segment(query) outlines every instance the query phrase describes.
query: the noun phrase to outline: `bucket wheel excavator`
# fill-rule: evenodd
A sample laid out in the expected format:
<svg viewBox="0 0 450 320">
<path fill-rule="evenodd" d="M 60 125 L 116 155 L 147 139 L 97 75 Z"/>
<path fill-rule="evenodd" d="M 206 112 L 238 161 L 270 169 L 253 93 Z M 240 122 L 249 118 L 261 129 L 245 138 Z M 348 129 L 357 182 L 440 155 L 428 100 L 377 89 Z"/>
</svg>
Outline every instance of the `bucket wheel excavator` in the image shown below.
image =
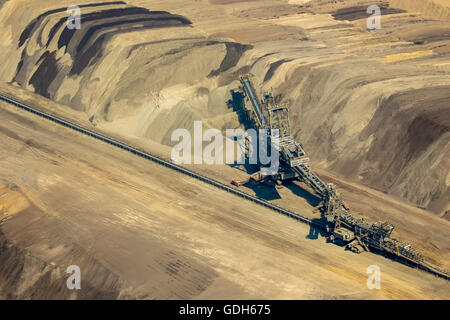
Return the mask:
<svg viewBox="0 0 450 320">
<path fill-rule="evenodd" d="M 320 210 L 322 214 L 321 219 L 328 235 L 327 241 L 343 246 L 348 250 L 357 253 L 372 250 L 392 254 L 419 264 L 423 262 L 423 256 L 409 244 L 391 237 L 394 226 L 386 222 L 369 223 L 363 218 L 357 218 L 352 214 L 333 184 L 326 184 L 312 171 L 309 164 L 310 160 L 302 144 L 293 139 L 291 130 L 288 105 L 277 102 L 272 91 L 262 92 L 260 97 L 255 89 L 251 75 L 241 75 L 240 80 L 241 84 L 238 91 L 243 100 L 238 104 L 245 115 L 245 120 L 256 130 L 268 130 L 268 139 L 279 139 L 279 155 L 280 171 L 270 176 L 264 176 L 259 172 L 251 176 L 245 181 L 232 180 L 232 183 L 237 186 L 248 183 L 256 184 L 271 181 L 279 185 L 288 180 L 298 180 L 310 187 L 322 200 Z M 272 132 L 278 132 L 276 137 L 272 136 Z"/>
</svg>

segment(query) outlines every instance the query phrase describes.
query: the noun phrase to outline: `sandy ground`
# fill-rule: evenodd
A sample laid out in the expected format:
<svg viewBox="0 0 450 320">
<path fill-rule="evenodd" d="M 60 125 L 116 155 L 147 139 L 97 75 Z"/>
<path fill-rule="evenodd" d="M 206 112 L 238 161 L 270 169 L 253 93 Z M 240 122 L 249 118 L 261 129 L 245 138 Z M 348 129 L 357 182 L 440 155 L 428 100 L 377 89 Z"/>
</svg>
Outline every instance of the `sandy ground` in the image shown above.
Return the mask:
<svg viewBox="0 0 450 320">
<path fill-rule="evenodd" d="M 164 168 L 20 111 L 2 103 L 0 111 L 3 120 L 0 129 L 2 139 L 0 179 L 2 183 L 0 202 L 3 206 L 2 238 L 6 238 L 10 249 L 23 250 L 25 256 L 33 259 L 24 259 L 24 265 L 8 266 L 2 263 L 2 278 L 6 267 L 16 278 L 8 278 L 1 291 L 8 297 L 25 297 L 32 291 L 35 297 L 49 296 L 64 297 L 199 298 L 269 298 L 304 299 L 343 298 L 353 299 L 370 298 L 380 299 L 449 298 L 449 282 L 372 254 L 354 255 L 337 246 L 326 244 L 324 238 L 309 239 L 310 230 L 307 226 Z M 59 287 L 66 281 L 63 271 L 70 264 L 80 265 L 84 281 L 82 290 L 75 295 Z M 382 288 L 378 292 L 366 289 L 366 270 L 369 265 L 379 265 L 382 271 Z M 40 272 L 27 279 L 24 274 L 41 265 Z M 54 288 L 44 293 L 36 288 L 37 284 Z"/>
<path fill-rule="evenodd" d="M 35 2 L 11 0 L 0 5 L 0 20 L 4 31 L 0 36 L 0 91 L 168 158 L 171 150 L 170 134 L 177 128 L 192 130 L 193 120 L 203 120 L 205 127 L 223 129 L 239 127 L 238 116 L 225 105 L 240 73 L 251 72 L 291 103 L 291 120 L 296 139 L 304 144 L 320 177 L 336 184 L 354 213 L 361 213 L 373 220 L 386 220 L 397 226 L 394 235 L 410 241 L 423 250 L 427 260 L 443 268 L 449 269 L 450 171 L 449 92 L 450 84 L 450 10 L 444 1 L 392 0 L 390 9 L 383 9 L 382 30 L 365 31 L 367 1 L 271 1 L 202 0 L 193 2 L 132 0 L 125 5 L 84 6 L 83 15 L 95 14 L 100 10 L 127 8 L 120 12 L 85 21 L 89 27 L 68 35 L 60 21 L 70 0 Z M 0 296 L 12 298 L 259 298 L 317 299 L 332 298 L 442 298 L 449 299 L 449 288 L 447 282 L 372 254 L 354 255 L 326 243 L 323 238 L 309 239 L 315 233 L 304 225 L 127 154 L 2 104 L 0 131 L 2 146 L 0 150 Z M 263 188 L 243 189 L 312 218 L 318 199 L 294 182 L 277 192 Z M 249 176 L 245 169 L 226 166 L 194 166 L 196 170 L 224 182 Z M 83 269 L 84 288 L 78 293 L 65 289 L 66 267 L 76 263 Z M 378 264 L 383 271 L 382 290 L 372 292 L 365 287 L 367 265 Z M 142 9 L 169 11 L 160 22 L 155 22 L 156 14 Z M 31 21 L 49 10 L 64 8 L 58 12 Z"/>
<path fill-rule="evenodd" d="M 313 169 L 326 183 L 334 183 L 353 213 L 357 216 L 363 216 L 373 221 L 387 221 L 395 226 L 394 236 L 410 242 L 423 253 L 427 261 L 445 270 L 450 270 L 450 243 L 448 235 L 450 234 L 450 224 L 448 220 L 437 217 L 433 212 L 415 207 L 413 204 L 407 204 L 404 200 L 396 198 L 359 183 L 352 182 L 341 175 L 315 167 L 315 157 L 311 155 Z M 115 128 L 102 129 L 95 126 L 87 119 L 79 119 L 79 113 L 49 100 L 12 86 L 0 83 L 0 90 L 34 105 L 40 106 L 43 110 L 61 115 L 65 118 L 94 130 L 99 130 L 118 139 L 140 147 L 167 160 L 171 159 L 172 149 L 149 140 L 125 138 L 117 134 Z M 308 187 L 299 182 L 292 182 L 287 184 L 281 189 L 274 189 L 266 186 L 256 187 L 246 185 L 241 187 L 244 191 L 262 198 L 312 219 L 321 217 L 317 210 L 320 200 Z M 246 180 L 255 169 L 247 166 L 225 165 L 186 165 L 189 169 L 206 175 L 226 184 L 230 184 L 232 179 Z"/>
<path fill-rule="evenodd" d="M 88 119 L 99 127 L 128 139 L 150 140 L 169 147 L 171 133 L 178 128 L 192 129 L 193 120 L 203 120 L 206 126 L 222 130 L 239 126 L 237 118 L 226 106 L 230 90 L 240 85 L 236 80 L 240 74 L 250 72 L 262 81 L 264 89 L 274 88 L 291 105 L 291 118 L 294 135 L 314 157 L 316 166 L 341 175 L 349 181 L 361 183 L 431 211 L 444 218 L 450 217 L 450 145 L 449 120 L 450 64 L 450 23 L 448 19 L 448 7 L 428 1 L 410 0 L 389 1 L 382 5 L 381 30 L 366 30 L 367 8 L 373 2 L 352 0 L 330 1 L 315 0 L 304 3 L 280 0 L 232 1 L 129 0 L 127 4 L 95 3 L 91 1 L 81 1 L 84 23 L 81 29 L 70 34 L 65 27 L 66 5 L 73 4 L 67 0 L 33 3 L 23 0 L 11 0 L 1 7 L 0 20 L 6 31 L 0 35 L 0 59 L 8 62 L 0 65 L 0 79 L 41 95 L 77 111 L 79 120 Z"/>
</svg>

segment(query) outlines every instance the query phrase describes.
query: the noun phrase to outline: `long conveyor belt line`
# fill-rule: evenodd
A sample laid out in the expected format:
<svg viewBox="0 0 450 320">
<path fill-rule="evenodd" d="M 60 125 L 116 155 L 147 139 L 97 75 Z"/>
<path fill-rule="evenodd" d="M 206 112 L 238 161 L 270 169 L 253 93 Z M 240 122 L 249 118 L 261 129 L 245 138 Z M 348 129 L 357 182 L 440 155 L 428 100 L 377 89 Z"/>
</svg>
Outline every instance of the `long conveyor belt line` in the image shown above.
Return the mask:
<svg viewBox="0 0 450 320">
<path fill-rule="evenodd" d="M 325 225 L 319 221 L 309 219 L 299 214 L 280 207 L 258 197 L 246 193 L 242 191 L 200 174 L 143 151 L 110 137 L 86 128 L 57 116 L 25 104 L 5 95 L 0 92 L 0 99 L 19 108 L 79 132 L 109 144 L 161 165 L 187 175 L 201 181 L 258 204 L 282 214 L 325 231 Z M 416 264 L 417 267 L 450 281 L 450 275 L 447 274 L 427 264 Z"/>
<path fill-rule="evenodd" d="M 325 185 L 308 167 L 302 164 L 302 165 L 297 166 L 292 168 L 292 170 L 293 170 L 299 174 L 316 192 L 321 195 L 325 195 L 327 190 Z"/>
<path fill-rule="evenodd" d="M 242 81 L 246 90 L 244 90 L 248 93 L 249 99 L 250 99 L 261 126 L 264 127 L 266 123 L 266 120 L 262 111 L 255 92 L 253 87 L 248 77 L 243 77 Z"/>
<path fill-rule="evenodd" d="M 293 212 L 270 203 L 267 201 L 258 197 L 254 196 L 210 178 L 207 177 L 166 160 L 155 156 L 131 146 L 125 143 L 91 130 L 59 117 L 29 106 L 22 103 L 5 95 L 0 93 L 0 99 L 16 106 L 20 108 L 52 121 L 77 131 L 102 141 L 120 148 L 169 168 L 185 174 L 214 186 L 264 206 L 302 222 L 309 224 L 314 224 L 320 228 L 324 228 L 324 225 L 320 223 L 311 221 L 310 219 Z"/>
</svg>

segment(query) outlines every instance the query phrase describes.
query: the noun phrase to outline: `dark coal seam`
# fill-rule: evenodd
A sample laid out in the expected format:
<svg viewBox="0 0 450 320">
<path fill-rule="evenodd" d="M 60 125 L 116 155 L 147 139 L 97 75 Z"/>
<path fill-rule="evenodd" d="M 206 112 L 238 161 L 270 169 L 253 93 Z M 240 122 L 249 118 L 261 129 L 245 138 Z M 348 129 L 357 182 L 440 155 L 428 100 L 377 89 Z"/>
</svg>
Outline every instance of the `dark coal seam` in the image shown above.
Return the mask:
<svg viewBox="0 0 450 320">
<path fill-rule="evenodd" d="M 141 8 L 118 8 L 120 9 L 103 10 L 105 11 L 91 13 L 81 17 L 83 23 L 93 21 L 100 21 L 106 19 L 121 18 L 130 15 L 141 15 L 152 14 L 147 9 Z M 64 44 L 63 40 L 67 38 L 66 45 L 70 41 L 73 35 L 77 30 L 63 29 L 62 33 L 58 42 L 58 47 L 61 48 Z M 65 18 L 62 18 L 54 27 L 51 31 L 51 37 L 53 38 L 56 31 L 60 28 L 61 24 L 65 22 Z M 154 15 L 160 15 L 159 13 Z M 87 34 L 90 29 L 88 29 Z"/>
<path fill-rule="evenodd" d="M 97 25 L 92 27 L 87 31 L 85 36 L 79 44 L 76 50 L 76 52 L 81 52 L 83 49 L 86 43 L 89 41 L 93 34 L 99 30 L 106 28 L 135 23 L 144 22 L 149 22 L 156 21 L 154 22 L 167 21 L 174 20 L 174 22 L 179 22 L 183 23 L 183 21 L 181 21 L 177 18 L 173 19 L 174 18 L 142 18 L 140 19 L 133 20 L 127 21 L 117 21 L 110 23 L 101 25 Z M 177 26 L 175 25 L 160 25 L 158 26 L 154 26 L 160 28 Z"/>
<path fill-rule="evenodd" d="M 21 70 L 25 61 L 26 55 L 26 49 L 23 49 L 21 55 L 21 59 L 17 66 L 15 75 L 11 82 L 13 82 L 17 81 L 17 77 Z"/>
<path fill-rule="evenodd" d="M 261 60 L 266 57 L 280 53 L 278 52 L 274 52 L 272 53 L 268 53 L 260 57 L 255 61 L 252 63 L 251 67 L 252 67 Z"/>
<path fill-rule="evenodd" d="M 285 63 L 295 60 L 293 59 L 283 59 L 281 60 L 280 60 L 271 64 L 268 71 L 265 76 L 264 81 L 265 82 L 270 80 L 273 76 L 275 72 L 279 67 Z"/>
<path fill-rule="evenodd" d="M 226 46 L 227 52 L 218 69 L 213 71 L 207 76 L 208 78 L 219 75 L 221 72 L 225 72 L 229 70 L 235 66 L 239 61 L 244 53 L 248 50 L 252 49 L 254 47 L 251 45 L 244 45 L 239 43 L 231 42 L 223 42 Z"/>
<path fill-rule="evenodd" d="M 148 9 L 135 7 L 137 8 L 120 8 L 116 9 L 104 10 L 99 12 L 95 12 L 84 15 L 82 15 L 82 19 L 83 23 L 96 20 L 110 19 L 116 17 L 123 17 L 128 15 L 132 15 L 147 14 L 156 16 L 159 15 L 167 15 L 168 18 L 180 19 L 187 24 L 191 24 L 191 21 L 184 17 L 177 15 L 170 14 L 169 12 L 163 11 L 149 11 Z M 65 17 L 59 20 L 52 28 L 49 34 L 49 38 L 46 44 L 47 47 L 53 39 L 57 31 L 67 20 Z M 70 30 L 68 31 L 64 30 L 65 34 L 60 36 L 63 38 L 67 38 L 71 39 L 75 31 L 76 30 Z M 61 41 L 59 41 L 58 46 L 59 48 L 62 47 Z"/>
<path fill-rule="evenodd" d="M 370 17 L 367 13 L 367 8 L 364 6 L 356 6 L 354 7 L 342 8 L 334 12 L 331 12 L 332 16 L 337 20 L 347 20 L 352 21 L 360 19 L 366 17 Z M 401 13 L 406 13 L 407 11 L 402 9 L 390 8 L 388 4 L 379 4 L 379 5 L 381 11 L 381 15 L 387 15 Z"/>
<path fill-rule="evenodd" d="M 126 33 L 141 30 L 157 28 L 160 26 L 149 27 L 151 26 L 141 26 L 139 27 L 135 27 L 124 30 L 116 30 L 108 32 L 102 35 L 86 50 L 81 55 L 81 57 L 77 57 L 73 66 L 69 74 L 70 76 L 80 74 L 85 67 L 93 64 L 103 55 L 100 49 L 90 56 L 92 57 L 85 58 L 87 54 L 91 52 L 93 48 L 100 48 L 101 46 L 100 44 L 105 40 L 107 36 L 115 35 L 121 33 Z M 169 27 L 183 27 L 183 25 L 175 25 Z"/>
<path fill-rule="evenodd" d="M 185 24 L 191 24 L 191 22 L 186 18 L 182 16 L 170 14 L 169 12 L 161 11 L 156 11 L 152 12 L 147 9 L 143 8 L 122 8 L 118 9 L 114 9 L 97 12 L 86 15 L 82 17 L 82 21 L 85 22 L 108 19 L 117 18 L 121 18 L 125 16 L 136 15 L 148 15 L 152 17 L 155 21 L 159 19 L 176 20 L 180 21 Z M 96 32 L 91 30 L 99 25 L 94 25 L 89 28 L 86 32 L 76 50 L 77 52 L 81 51 L 80 47 L 82 48 L 89 39 L 90 32 Z M 68 35 L 69 41 L 73 35 L 73 32 L 67 31 L 69 29 L 63 31 L 64 35 L 61 35 L 60 39 Z M 113 21 L 115 22 L 110 22 L 111 24 L 115 23 L 119 23 L 119 21 Z M 59 41 L 58 46 L 61 47 L 61 43 Z M 135 21 L 138 19 L 128 20 L 131 21 Z M 102 25 L 108 26 L 108 23 Z M 88 35 L 88 38 L 85 36 Z"/>
<path fill-rule="evenodd" d="M 31 22 L 30 23 L 24 30 L 21 35 L 19 39 L 19 43 L 18 48 L 20 48 L 29 37 L 37 22 L 41 19 L 52 14 L 63 12 L 67 10 L 67 8 L 58 8 L 60 9 L 56 9 L 48 11 L 40 15 Z M 79 5 L 80 8 L 91 7 L 103 6 L 121 4 L 126 4 L 125 2 L 121 1 L 115 1 L 117 2 L 112 2 L 98 3 Z"/>
<path fill-rule="evenodd" d="M 99 12 L 95 12 L 83 15 L 81 17 L 82 22 L 84 22 L 94 20 L 97 18 L 99 19 L 103 19 L 102 17 L 98 18 L 98 15 L 103 14 L 108 15 L 106 14 L 111 14 L 111 16 L 107 16 L 104 18 L 109 18 L 114 17 L 116 12 L 121 12 L 125 13 L 122 15 L 132 15 L 135 10 L 123 12 L 123 11 L 129 9 L 127 8 L 116 8 L 118 9 L 114 9 L 104 10 Z M 67 17 L 63 17 L 54 25 L 50 31 L 49 35 L 49 39 L 46 45 L 48 46 L 50 42 L 53 38 L 55 35 L 57 31 L 61 26 L 63 24 L 67 21 Z M 141 10 L 146 12 L 141 13 L 145 13 L 149 12 L 148 10 L 143 8 L 138 8 Z"/>
<path fill-rule="evenodd" d="M 57 75 L 59 70 L 57 64 L 56 56 L 56 52 L 52 52 L 45 57 L 33 75 L 28 82 L 28 84 L 32 84 L 35 88 L 35 92 L 45 97 L 50 98 L 50 93 L 47 91 L 53 81 Z"/>
<path fill-rule="evenodd" d="M 176 41 L 184 41 L 193 40 L 204 39 L 201 37 L 191 37 L 189 38 L 176 38 L 161 40 L 155 41 L 151 41 L 135 45 L 131 48 L 130 49 L 128 53 L 126 58 L 128 59 L 134 51 L 135 51 L 145 46 L 157 44 L 166 43 Z"/>
<path fill-rule="evenodd" d="M 174 55 L 175 55 L 196 47 L 209 46 L 219 44 L 222 42 L 214 41 L 204 41 L 191 45 L 193 46 L 184 46 L 180 48 L 174 49 L 164 54 L 158 56 L 150 60 L 145 63 L 146 65 L 153 61 L 157 60 L 163 57 Z"/>
</svg>

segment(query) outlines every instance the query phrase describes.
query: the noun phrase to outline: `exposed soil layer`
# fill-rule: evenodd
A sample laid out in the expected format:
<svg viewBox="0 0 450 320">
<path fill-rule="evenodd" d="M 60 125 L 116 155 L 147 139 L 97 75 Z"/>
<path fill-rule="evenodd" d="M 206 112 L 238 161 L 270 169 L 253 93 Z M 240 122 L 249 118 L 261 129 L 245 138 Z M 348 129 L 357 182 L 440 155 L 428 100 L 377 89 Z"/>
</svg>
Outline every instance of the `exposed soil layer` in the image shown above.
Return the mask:
<svg viewBox="0 0 450 320">
<path fill-rule="evenodd" d="M 352 21 L 362 19 L 367 19 L 368 15 L 368 6 L 356 6 L 354 7 L 348 7 L 339 9 L 332 14 L 336 20 L 347 20 Z M 380 15 L 383 16 L 392 14 L 405 13 L 406 11 L 401 9 L 397 9 L 388 7 L 388 4 L 384 3 L 373 4 L 376 5 L 380 8 Z M 371 11 L 372 14 L 375 13 Z"/>
<path fill-rule="evenodd" d="M 424 167 L 430 156 L 442 164 L 447 147 L 448 135 L 444 129 L 438 137 L 433 131 L 425 134 L 420 147 L 414 147 L 411 123 L 425 112 L 446 112 L 448 78 L 449 24 L 441 21 L 430 21 L 417 14 L 394 9 L 398 3 L 379 2 L 383 11 L 382 30 L 366 33 L 357 27 L 365 27 L 365 2 L 355 6 L 353 1 L 341 1 L 332 5 L 325 1 L 312 1 L 305 3 L 286 3 L 278 8 L 271 1 L 222 3 L 216 7 L 211 5 L 208 17 L 192 14 L 193 4 L 178 12 L 174 1 L 165 4 L 152 2 L 152 10 L 119 2 L 81 4 L 83 29 L 75 30 L 66 29 L 66 14 L 62 5 L 36 14 L 36 18 L 25 24 L 15 40 L 19 49 L 4 55 L 13 62 L 3 66 L 2 78 L 84 113 L 96 124 L 103 127 L 114 127 L 120 135 L 139 137 L 172 146 L 171 133 L 177 128 L 192 129 L 193 120 L 203 120 L 220 130 L 239 126 L 237 119 L 226 106 L 230 90 L 237 87 L 236 80 L 241 73 L 251 72 L 261 79 L 265 88 L 274 87 L 292 106 L 291 114 L 294 132 L 321 166 L 394 195 L 443 215 L 450 206 L 444 199 L 448 191 L 447 172 L 437 171 L 443 165 L 434 165 L 419 175 L 411 168 Z M 404 96 L 402 104 L 411 105 L 407 110 L 397 113 L 395 100 L 398 95 Z M 436 187 L 430 188 L 430 176 L 440 177 Z M 443 104 L 442 111 L 429 111 L 436 103 Z M 416 150 L 397 152 L 401 144 Z M 14 1 L 9 3 L 12 10 L 20 1 Z M 436 146 L 442 149 L 440 153 L 432 152 Z M 421 103 L 413 103 L 419 94 Z M 334 19 L 324 13 L 334 13 Z M 224 18 L 217 22 L 213 17 Z"/>
<path fill-rule="evenodd" d="M 0 292 L 4 298 L 66 299 L 266 299 L 449 299 L 448 281 L 373 254 L 353 254 L 326 242 L 319 232 L 291 219 L 160 166 L 85 136 L 0 103 L 2 147 L 0 151 L 0 241 Z M 382 286 L 380 290 L 367 290 L 367 268 L 376 264 L 382 269 Z M 68 290 L 66 268 L 71 265 L 79 265 L 81 273 L 81 290 Z M 442 245 L 433 238 L 430 243 Z M 301 210 L 311 208 L 306 204 Z"/>
<path fill-rule="evenodd" d="M 328 182 L 336 183 L 353 210 L 373 219 L 393 222 L 400 237 L 418 244 L 432 262 L 444 268 L 449 268 L 448 224 L 450 205 L 450 8 L 443 0 L 341 1 L 316 0 L 200 1 L 163 0 L 115 2 L 79 1 L 82 27 L 78 30 L 67 29 L 68 7 L 74 4 L 67 0 L 54 1 L 0 0 L 0 90 L 60 115 L 82 123 L 170 159 L 173 131 L 181 128 L 193 133 L 193 121 L 202 120 L 204 130 L 214 128 L 222 131 L 242 127 L 238 114 L 226 105 L 232 91 L 239 87 L 238 77 L 249 72 L 264 90 L 272 88 L 278 97 L 289 104 L 293 134 L 308 152 L 314 168 Z M 111 286 L 109 297 L 224 297 L 218 288 L 247 297 L 258 296 L 259 289 L 265 297 L 303 296 L 285 283 L 278 289 L 247 283 L 241 287 L 235 285 L 243 279 L 238 276 L 220 276 L 228 266 L 214 267 L 217 262 L 201 264 L 204 255 L 193 260 L 181 253 L 186 246 L 173 247 L 173 238 L 165 234 L 160 240 L 150 237 L 140 241 L 140 229 L 119 230 L 122 222 L 119 218 L 103 229 L 102 225 L 111 218 L 114 207 L 107 208 L 92 220 L 84 220 L 77 210 L 80 198 L 86 209 L 96 208 L 96 203 L 108 203 L 111 190 L 97 184 L 85 193 L 88 183 L 74 182 L 79 189 L 58 180 L 55 199 L 46 189 L 54 177 L 51 172 L 58 169 L 58 148 L 45 140 L 60 143 L 52 138 L 32 139 L 36 131 L 25 137 L 20 130 L 35 122 L 24 116 L 14 126 L 0 126 L 0 134 L 7 139 L 20 141 L 2 153 L 0 160 L 9 165 L 8 158 L 29 153 L 49 164 L 47 175 L 37 182 L 38 164 L 18 162 L 20 167 L 1 167 L 5 184 L 14 183 L 23 191 L 32 188 L 37 194 L 33 202 L 57 199 L 72 208 L 66 228 L 74 224 L 79 235 L 112 232 L 118 239 L 136 236 L 129 241 L 137 247 L 128 257 L 114 238 L 108 238 L 92 254 L 88 244 L 79 240 L 74 248 L 66 237 L 60 241 L 84 257 L 103 270 L 109 280 L 93 289 L 89 297 L 105 296 L 104 287 Z M 291 183 L 279 192 L 262 188 L 248 190 L 284 207 L 302 211 L 311 217 L 319 199 L 299 183 Z M 20 246 L 22 240 L 14 230 L 34 213 L 25 212 L 23 220 L 9 220 L 1 227 L 9 247 L 24 250 L 47 264 L 55 257 L 39 246 L 40 238 L 32 247 Z M 193 197 L 191 184 L 183 187 L 171 186 L 164 190 L 168 194 L 185 195 L 187 204 L 181 211 L 207 221 L 215 220 L 196 202 L 205 200 Z M 252 170 L 245 167 L 196 165 L 194 169 L 228 183 L 235 177 L 245 179 Z M 134 200 L 126 195 L 136 172 L 115 178 L 123 188 L 114 204 L 132 222 Z M 166 209 L 167 202 L 178 204 L 179 198 L 146 198 L 159 208 L 156 215 L 145 205 L 139 209 L 141 219 L 151 226 Z M 113 253 L 125 259 L 146 253 L 145 240 L 167 259 L 148 253 L 143 260 L 130 259 L 142 267 L 137 278 L 125 272 L 129 267 L 113 257 Z M 381 30 L 366 30 L 367 7 L 377 3 L 382 9 Z M 232 228 L 245 238 L 248 213 L 260 214 L 260 208 L 247 207 Z M 6 290 L 9 297 L 30 297 L 34 282 L 29 282 L 29 291 L 20 291 L 17 278 Z M 143 170 L 155 186 L 147 190 L 151 193 L 167 184 L 166 175 Z M 258 233 L 261 240 L 269 233 L 292 227 L 277 221 L 270 232 L 265 226 Z M 214 246 L 232 252 L 236 243 L 225 237 Z M 146 282 L 146 263 L 164 282 Z M 406 287 L 397 292 L 400 297 L 425 296 L 420 290 L 407 293 Z M 303 297 L 325 298 L 321 285 Z M 48 239 L 64 227 L 49 222 Z M 68 297 L 64 290 L 55 285 L 52 292 L 59 297 Z M 219 206 L 213 218 L 223 221 L 224 208 Z M 261 260 L 268 254 L 282 254 L 262 246 Z M 255 216 L 249 228 L 253 230 L 265 217 Z M 111 172 L 127 167 L 127 157 L 121 165 L 111 165 Z M 346 296 L 338 287 L 338 280 L 332 296 Z M 186 277 L 180 280 L 173 268 L 181 268 Z M 56 264 L 63 274 L 69 260 Z M 88 167 L 103 168 L 95 163 L 79 161 Z M 221 195 L 214 198 L 213 206 L 224 202 Z M 294 237 L 302 249 L 311 245 Z M 60 171 L 61 181 L 73 179 Z M 55 203 L 52 207 L 55 213 L 64 210 Z M 246 275 L 245 267 L 232 269 Z M 234 216 L 235 207 L 224 213 Z M 205 284 L 201 289 L 194 286 L 199 281 Z M 108 241 L 122 249 L 113 250 Z M 208 230 L 207 223 L 196 231 Z M 286 272 L 280 272 L 280 279 L 286 279 Z M 161 228 L 172 221 L 161 221 Z M 80 191 L 79 200 L 71 196 Z M 15 274 L 22 272 L 7 266 Z M 228 227 L 215 232 L 229 232 Z M 38 229 L 30 229 L 29 237 Z M 168 252 L 176 252 L 176 259 Z"/>
</svg>

